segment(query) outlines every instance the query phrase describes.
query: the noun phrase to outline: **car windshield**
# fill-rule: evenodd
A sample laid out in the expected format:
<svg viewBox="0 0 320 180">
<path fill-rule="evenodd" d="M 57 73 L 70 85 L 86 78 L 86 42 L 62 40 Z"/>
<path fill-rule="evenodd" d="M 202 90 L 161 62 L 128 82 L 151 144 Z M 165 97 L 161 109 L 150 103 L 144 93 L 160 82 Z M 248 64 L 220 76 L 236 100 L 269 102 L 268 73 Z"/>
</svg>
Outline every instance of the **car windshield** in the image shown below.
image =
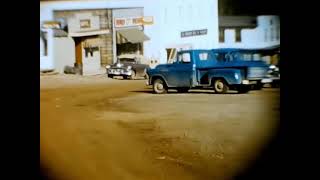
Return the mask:
<svg viewBox="0 0 320 180">
<path fill-rule="evenodd" d="M 121 63 L 129 63 L 133 64 L 137 62 L 133 59 L 127 58 L 122 58 L 118 61 Z"/>
</svg>

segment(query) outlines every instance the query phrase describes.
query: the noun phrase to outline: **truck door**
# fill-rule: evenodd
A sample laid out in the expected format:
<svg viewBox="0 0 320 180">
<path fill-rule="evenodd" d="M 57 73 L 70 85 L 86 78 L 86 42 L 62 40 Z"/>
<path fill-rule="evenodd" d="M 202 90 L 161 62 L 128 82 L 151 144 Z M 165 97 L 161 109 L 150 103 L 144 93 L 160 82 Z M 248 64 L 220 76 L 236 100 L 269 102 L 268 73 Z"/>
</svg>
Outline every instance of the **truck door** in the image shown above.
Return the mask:
<svg viewBox="0 0 320 180">
<path fill-rule="evenodd" d="M 181 53 L 178 53 L 177 60 L 177 61 L 170 65 L 169 70 L 167 76 L 168 81 L 169 81 L 171 86 L 178 87 L 191 87 L 193 78 L 193 63 L 192 58 L 190 52 L 185 52 Z"/>
</svg>

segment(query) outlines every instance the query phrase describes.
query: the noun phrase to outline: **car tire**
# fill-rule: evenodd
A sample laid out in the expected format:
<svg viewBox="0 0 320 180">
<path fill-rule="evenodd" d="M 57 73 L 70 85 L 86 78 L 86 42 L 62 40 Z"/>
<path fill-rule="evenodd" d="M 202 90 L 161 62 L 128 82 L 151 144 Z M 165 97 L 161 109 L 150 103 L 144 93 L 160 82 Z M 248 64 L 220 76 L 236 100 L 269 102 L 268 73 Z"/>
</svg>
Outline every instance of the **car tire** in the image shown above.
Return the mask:
<svg viewBox="0 0 320 180">
<path fill-rule="evenodd" d="M 177 88 L 178 93 L 187 93 L 189 90 L 189 88 L 183 88 L 185 87 L 181 88 Z"/>
<path fill-rule="evenodd" d="M 248 86 L 240 86 L 238 89 L 238 93 L 243 94 L 248 93 L 250 91 L 250 87 Z"/>
<path fill-rule="evenodd" d="M 156 79 L 153 83 L 153 87 L 154 93 L 159 94 L 163 94 L 167 93 L 168 89 L 165 83 L 162 79 Z"/>
<path fill-rule="evenodd" d="M 144 79 L 148 79 L 149 78 L 147 73 L 144 74 Z"/>
<path fill-rule="evenodd" d="M 122 76 L 124 80 L 128 79 L 128 76 Z"/>
<path fill-rule="evenodd" d="M 215 93 L 219 94 L 223 94 L 227 92 L 229 89 L 229 87 L 225 80 L 221 79 L 218 79 L 214 80 L 214 81 L 213 85 Z"/>
<path fill-rule="evenodd" d="M 261 90 L 263 88 L 263 84 L 262 83 L 258 83 L 254 85 L 253 86 L 253 90 Z"/>
<path fill-rule="evenodd" d="M 130 74 L 130 79 L 134 80 L 136 77 L 136 72 L 134 71 L 133 70 L 131 76 Z"/>
<path fill-rule="evenodd" d="M 113 75 L 108 75 L 109 78 L 113 78 Z"/>
</svg>

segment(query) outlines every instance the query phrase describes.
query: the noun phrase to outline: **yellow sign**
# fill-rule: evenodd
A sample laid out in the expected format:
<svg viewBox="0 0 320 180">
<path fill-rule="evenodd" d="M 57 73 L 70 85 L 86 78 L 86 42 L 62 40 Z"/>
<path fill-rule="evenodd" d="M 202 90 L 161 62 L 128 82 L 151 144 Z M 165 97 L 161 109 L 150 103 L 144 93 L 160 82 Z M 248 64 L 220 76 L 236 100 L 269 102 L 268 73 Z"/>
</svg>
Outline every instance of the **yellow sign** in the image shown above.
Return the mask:
<svg viewBox="0 0 320 180">
<path fill-rule="evenodd" d="M 120 18 L 115 18 L 115 27 L 124 27 L 135 26 L 148 25 L 152 25 L 153 23 L 153 17 L 151 16 L 147 16 L 149 17 L 136 17 Z"/>
<path fill-rule="evenodd" d="M 56 21 L 44 21 L 42 27 L 48 29 L 59 29 L 60 27 L 60 22 Z"/>
<path fill-rule="evenodd" d="M 155 22 L 154 21 L 152 16 L 147 16 L 143 17 L 143 24 L 146 25 L 151 25 Z"/>
</svg>

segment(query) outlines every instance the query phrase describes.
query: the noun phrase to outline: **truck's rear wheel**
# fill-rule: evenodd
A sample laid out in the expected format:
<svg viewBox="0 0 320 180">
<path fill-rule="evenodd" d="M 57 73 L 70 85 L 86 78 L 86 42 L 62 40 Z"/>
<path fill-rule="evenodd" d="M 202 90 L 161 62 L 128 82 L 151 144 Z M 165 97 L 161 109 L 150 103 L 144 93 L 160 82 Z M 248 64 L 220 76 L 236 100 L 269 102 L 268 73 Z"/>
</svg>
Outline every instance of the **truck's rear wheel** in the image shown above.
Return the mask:
<svg viewBox="0 0 320 180">
<path fill-rule="evenodd" d="M 213 83 L 214 89 L 214 91 L 219 94 L 221 94 L 226 93 L 229 89 L 228 84 L 222 79 L 218 79 L 214 80 L 214 85 Z"/>
<path fill-rule="evenodd" d="M 166 85 L 164 81 L 161 79 L 156 79 L 153 83 L 153 89 L 155 93 L 159 94 L 163 94 L 167 93 L 167 89 L 168 90 Z"/>
</svg>

